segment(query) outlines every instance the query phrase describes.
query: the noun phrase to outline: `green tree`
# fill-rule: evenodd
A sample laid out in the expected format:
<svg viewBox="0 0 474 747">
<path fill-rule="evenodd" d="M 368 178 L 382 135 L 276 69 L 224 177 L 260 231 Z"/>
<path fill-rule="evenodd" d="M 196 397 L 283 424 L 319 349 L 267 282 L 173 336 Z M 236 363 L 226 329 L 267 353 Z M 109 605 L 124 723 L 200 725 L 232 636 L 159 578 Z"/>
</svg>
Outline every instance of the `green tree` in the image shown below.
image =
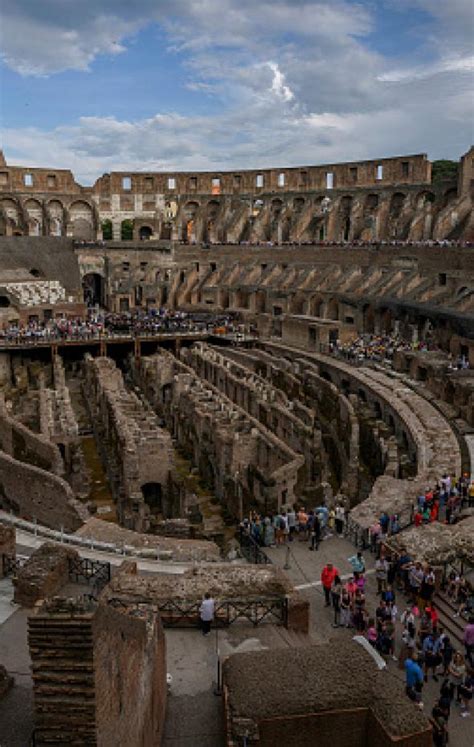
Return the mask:
<svg viewBox="0 0 474 747">
<path fill-rule="evenodd" d="M 102 231 L 103 239 L 106 240 L 112 240 L 113 236 L 112 220 L 106 220 L 102 222 Z"/>
<path fill-rule="evenodd" d="M 121 228 L 121 239 L 125 241 L 129 241 L 133 239 L 133 221 L 128 219 L 122 221 Z"/>
<path fill-rule="evenodd" d="M 445 159 L 442 159 L 432 162 L 432 183 L 436 183 L 447 180 L 457 180 L 459 162 Z"/>
</svg>

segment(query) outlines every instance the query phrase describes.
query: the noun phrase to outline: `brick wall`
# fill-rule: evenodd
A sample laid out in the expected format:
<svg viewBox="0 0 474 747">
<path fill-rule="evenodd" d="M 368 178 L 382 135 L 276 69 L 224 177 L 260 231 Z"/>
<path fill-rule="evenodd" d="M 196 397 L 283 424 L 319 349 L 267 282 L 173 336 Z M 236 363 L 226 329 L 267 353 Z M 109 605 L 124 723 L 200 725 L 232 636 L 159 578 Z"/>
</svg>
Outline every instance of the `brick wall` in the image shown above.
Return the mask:
<svg viewBox="0 0 474 747">
<path fill-rule="evenodd" d="M 88 744 L 100 747 L 116 747 L 120 745 L 138 747 L 156 747 L 161 741 L 166 703 L 166 673 L 164 636 L 157 617 L 144 612 L 142 617 L 130 617 L 125 613 L 87 600 L 57 599 L 45 602 L 28 621 L 28 634 L 34 681 L 36 740 L 38 747 L 55 744 Z"/>
</svg>

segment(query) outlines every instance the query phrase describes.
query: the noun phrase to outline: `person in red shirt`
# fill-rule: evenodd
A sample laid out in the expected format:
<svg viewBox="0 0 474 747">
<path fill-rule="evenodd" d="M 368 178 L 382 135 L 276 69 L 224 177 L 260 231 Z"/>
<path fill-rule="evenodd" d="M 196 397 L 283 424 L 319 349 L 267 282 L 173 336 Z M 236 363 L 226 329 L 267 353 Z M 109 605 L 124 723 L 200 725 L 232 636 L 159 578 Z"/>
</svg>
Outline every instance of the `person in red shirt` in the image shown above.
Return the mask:
<svg viewBox="0 0 474 747">
<path fill-rule="evenodd" d="M 430 521 L 432 522 L 436 521 L 438 517 L 439 505 L 437 501 L 434 501 L 430 512 Z"/>
<path fill-rule="evenodd" d="M 421 525 L 423 521 L 423 516 L 419 509 L 415 514 L 414 521 L 416 527 L 422 526 Z"/>
<path fill-rule="evenodd" d="M 330 596 L 331 588 L 333 584 L 335 577 L 340 575 L 338 569 L 334 567 L 332 563 L 327 563 L 323 569 L 321 575 L 321 580 L 325 597 L 325 605 L 326 607 L 330 606 Z"/>
</svg>

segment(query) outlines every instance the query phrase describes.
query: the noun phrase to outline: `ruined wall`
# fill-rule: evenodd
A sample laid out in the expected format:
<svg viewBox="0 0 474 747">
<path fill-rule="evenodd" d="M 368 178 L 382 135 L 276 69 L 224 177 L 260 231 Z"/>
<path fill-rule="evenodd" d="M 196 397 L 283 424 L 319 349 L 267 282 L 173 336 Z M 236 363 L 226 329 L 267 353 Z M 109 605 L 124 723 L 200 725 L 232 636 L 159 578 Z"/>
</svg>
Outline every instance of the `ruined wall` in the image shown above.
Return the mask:
<svg viewBox="0 0 474 747">
<path fill-rule="evenodd" d="M 170 428 L 178 442 L 190 455 L 204 480 L 235 516 L 239 517 L 251 505 L 256 504 L 268 511 L 294 501 L 294 493 L 299 471 L 304 463 L 304 458 L 271 432 L 271 430 L 225 395 L 214 385 L 200 378 L 191 367 L 163 352 L 140 362 L 139 379 L 146 395 L 157 409 L 164 414 Z M 173 379 L 169 378 L 172 363 Z M 165 372 L 159 372 L 163 364 Z"/>
<path fill-rule="evenodd" d="M 75 499 L 70 486 L 62 479 L 39 468 L 18 461 L 4 453 L 0 451 L 0 505 L 5 510 L 11 510 L 17 515 L 28 520 L 36 519 L 40 523 L 55 530 L 63 527 L 65 531 L 75 531 L 88 517 L 88 513 L 85 507 Z"/>
<path fill-rule="evenodd" d="M 93 359 L 88 355 L 85 365 L 85 391 L 98 441 L 102 448 L 112 492 L 116 501 L 119 520 L 123 526 L 138 531 L 147 531 L 151 525 L 151 514 L 172 516 L 171 472 L 174 464 L 174 457 L 169 434 L 159 427 L 155 414 L 144 406 L 135 393 L 127 391 L 120 371 L 112 360 L 107 358 Z"/>
<path fill-rule="evenodd" d="M 9 414 L 6 408 L 4 399 L 0 395 L 0 450 L 26 465 L 34 466 L 61 477 L 64 473 L 64 467 L 59 450 L 47 437 L 34 433 L 16 420 Z"/>
<path fill-rule="evenodd" d="M 118 744 L 133 744 L 139 747 L 153 747 L 160 743 L 163 728 L 166 700 L 166 673 L 164 636 L 158 618 L 143 612 L 132 617 L 111 608 L 105 608 L 89 601 L 58 599 L 45 602 L 28 620 L 28 637 L 34 675 L 36 744 L 40 746 L 59 743 L 92 744 L 101 747 L 113 747 Z"/>
<path fill-rule="evenodd" d="M 122 221 L 132 221 L 135 240 L 152 238 L 200 242 L 276 241 L 365 240 L 392 238 L 426 239 L 465 236 L 473 229 L 469 216 L 472 204 L 468 178 L 460 178 L 458 183 L 431 184 L 431 165 L 424 153 L 380 160 L 291 168 L 209 173 L 196 172 L 170 173 L 113 172 L 100 177 L 92 188 L 79 187 L 69 171 L 2 166 L 0 180 L 5 195 L 0 202 L 3 231 L 8 235 L 74 236 L 79 239 L 101 239 L 104 233 L 116 240 L 122 238 Z M 467 172 L 471 160 L 466 155 L 461 162 L 460 174 Z"/>
<path fill-rule="evenodd" d="M 77 552 L 71 548 L 46 543 L 33 552 L 33 553 L 19 570 L 13 580 L 14 590 L 14 602 L 26 608 L 32 608 L 40 600 L 54 596 L 69 580 L 69 559 L 75 559 L 79 557 Z"/>
</svg>

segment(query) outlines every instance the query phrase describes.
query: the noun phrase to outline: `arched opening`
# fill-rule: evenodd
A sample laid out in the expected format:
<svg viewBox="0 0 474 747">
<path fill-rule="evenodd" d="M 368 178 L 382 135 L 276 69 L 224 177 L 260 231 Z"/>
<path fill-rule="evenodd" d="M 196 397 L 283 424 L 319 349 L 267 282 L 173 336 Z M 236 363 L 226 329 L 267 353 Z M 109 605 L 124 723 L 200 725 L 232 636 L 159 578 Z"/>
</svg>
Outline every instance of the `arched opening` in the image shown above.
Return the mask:
<svg viewBox="0 0 474 747">
<path fill-rule="evenodd" d="M 6 296 L 0 296 L 0 308 L 6 308 L 10 307 L 11 303 L 9 298 Z"/>
<path fill-rule="evenodd" d="M 133 221 L 129 219 L 125 219 L 121 224 L 121 241 L 129 241 L 133 240 Z"/>
<path fill-rule="evenodd" d="M 141 241 L 144 240 L 149 240 L 152 238 L 153 232 L 152 228 L 148 226 L 142 226 L 139 230 L 139 238 Z"/>
<path fill-rule="evenodd" d="M 82 284 L 84 297 L 84 301 L 89 307 L 99 305 L 97 306 L 104 307 L 104 279 L 99 273 L 87 273 L 82 280 Z"/>
<path fill-rule="evenodd" d="M 405 201 L 406 197 L 403 193 L 397 192 L 392 197 L 390 204 L 390 213 L 391 217 L 395 219 L 399 217 L 402 211 Z"/>
<path fill-rule="evenodd" d="M 363 307 L 363 331 L 370 334 L 373 334 L 375 330 L 375 314 L 374 309 L 371 305 L 367 304 Z"/>
<path fill-rule="evenodd" d="M 72 225 L 72 234 L 74 238 L 82 240 L 92 240 L 94 237 L 94 229 L 93 225 L 94 221 L 93 216 L 93 209 L 86 201 L 77 201 L 70 206 L 69 211 L 70 222 Z"/>
<path fill-rule="evenodd" d="M 30 271 L 31 276 L 35 278 L 42 278 L 44 277 L 44 273 L 36 268 L 31 268 Z"/>
<path fill-rule="evenodd" d="M 161 239 L 164 240 L 171 240 L 172 232 L 172 223 L 168 222 L 167 222 L 162 225 L 161 232 Z"/>
<path fill-rule="evenodd" d="M 327 302 L 326 317 L 327 319 L 338 320 L 339 316 L 339 308 L 337 299 L 332 298 Z"/>
<path fill-rule="evenodd" d="M 102 222 L 102 234 L 103 240 L 112 240 L 113 236 L 113 228 L 112 221 L 110 220 L 106 220 Z"/>
<path fill-rule="evenodd" d="M 149 508 L 152 514 L 161 514 L 163 510 L 162 503 L 162 487 L 160 483 L 150 482 L 141 486 L 141 490 L 144 501 Z"/>
</svg>

